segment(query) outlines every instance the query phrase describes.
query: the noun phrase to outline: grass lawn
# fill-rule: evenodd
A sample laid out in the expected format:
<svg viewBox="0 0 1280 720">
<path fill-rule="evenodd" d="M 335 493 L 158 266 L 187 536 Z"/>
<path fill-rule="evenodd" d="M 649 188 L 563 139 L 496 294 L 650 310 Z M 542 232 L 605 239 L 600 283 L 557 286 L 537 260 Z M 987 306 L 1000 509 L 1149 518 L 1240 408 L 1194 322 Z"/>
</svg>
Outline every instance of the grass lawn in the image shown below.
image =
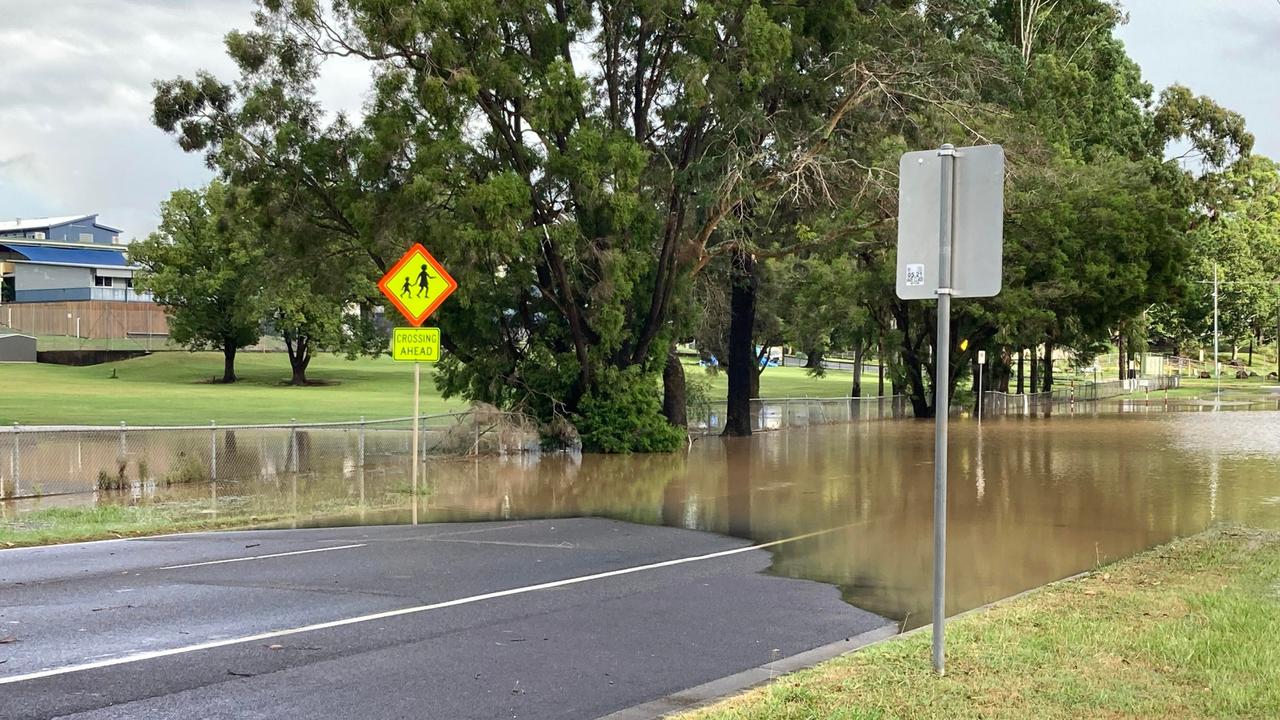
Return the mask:
<svg viewBox="0 0 1280 720">
<path fill-rule="evenodd" d="M 760 377 L 760 396 L 764 398 L 805 397 L 849 397 L 851 390 L 852 372 L 828 369 L 823 377 L 811 377 L 806 369 L 793 367 L 771 367 L 764 370 Z M 695 362 L 685 361 L 686 380 L 708 383 L 710 397 L 714 400 L 724 400 L 727 392 L 727 373 L 722 369 L 714 374 L 709 374 Z M 877 375 L 863 375 L 863 395 L 874 395 L 877 388 Z M 891 393 L 890 382 L 886 376 L 885 394 Z"/>
<path fill-rule="evenodd" d="M 209 382 L 221 374 L 221 356 L 216 353 L 164 352 L 130 360 L 87 367 L 74 367 L 45 364 L 4 366 L 0 371 L 0 423 L 117 425 L 122 420 L 132 425 L 149 424 L 266 423 L 270 422 L 354 420 L 361 416 L 371 419 L 411 415 L 412 366 L 385 358 L 349 360 L 327 354 L 314 358 L 307 376 L 325 385 L 298 388 L 285 385 L 290 373 L 287 359 L 282 353 L 243 353 L 236 358 L 239 382 L 230 386 Z M 842 397 L 848 395 L 851 376 L 848 372 L 829 371 L 824 378 L 812 378 L 801 368 L 768 368 L 760 378 L 763 397 Z M 430 413 L 458 410 L 466 404 L 459 399 L 443 400 L 435 386 L 431 367 L 423 367 L 423 412 Z M 709 377 L 702 368 L 687 366 L 688 378 L 708 382 L 712 399 L 723 400 L 728 385 L 725 372 Z M 864 378 L 864 389 L 874 393 L 875 377 Z"/>
<path fill-rule="evenodd" d="M 1224 372 L 1221 382 L 1221 388 L 1224 399 L 1237 398 L 1244 396 L 1273 396 L 1279 383 L 1274 380 L 1268 380 L 1264 377 L 1245 379 L 1236 379 Z M 1217 386 L 1217 380 L 1186 377 L 1182 377 L 1178 388 L 1170 390 L 1168 394 L 1170 398 L 1203 398 L 1210 399 L 1214 396 Z M 1163 391 L 1152 394 L 1153 398 L 1157 396 L 1163 397 Z M 1141 397 L 1142 393 L 1135 393 L 1135 397 Z"/>
<path fill-rule="evenodd" d="M 241 381 L 232 385 L 213 384 L 209 379 L 221 376 L 221 356 L 216 353 L 168 352 L 115 363 L 81 367 L 44 364 L 7 365 L 0 369 L 0 423 L 47 424 L 180 424 L 288 422 L 292 417 L 302 421 L 353 420 L 362 415 L 370 419 L 412 415 L 412 367 L 388 358 L 349 360 L 327 354 L 314 358 L 307 377 L 330 384 L 307 387 L 285 386 L 290 374 L 288 359 L 282 354 L 241 354 L 237 359 L 237 373 Z M 462 408 L 461 400 L 442 401 L 435 387 L 430 367 L 423 367 L 423 411 L 428 414 Z"/>
<path fill-rule="evenodd" d="M 680 716 L 681 720 L 949 718 L 1174 718 L 1280 718 L 1280 533 L 1222 529 L 1156 549 L 1075 580 L 1061 582 L 949 623 L 947 676 L 939 679 L 931 672 L 928 631 L 917 632 L 817 666 L 697 712 Z"/>
</svg>

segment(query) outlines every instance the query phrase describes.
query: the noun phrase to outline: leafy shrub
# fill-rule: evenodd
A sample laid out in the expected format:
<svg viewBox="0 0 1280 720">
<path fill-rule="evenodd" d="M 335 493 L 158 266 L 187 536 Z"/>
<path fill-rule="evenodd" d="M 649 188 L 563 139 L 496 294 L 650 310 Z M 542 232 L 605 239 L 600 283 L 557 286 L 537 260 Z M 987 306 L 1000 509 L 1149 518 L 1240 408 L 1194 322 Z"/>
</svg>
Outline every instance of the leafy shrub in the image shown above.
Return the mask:
<svg viewBox="0 0 1280 720">
<path fill-rule="evenodd" d="M 178 459 L 163 478 L 164 485 L 169 485 L 201 482 L 209 479 L 209 472 L 204 463 L 194 456 L 181 452 Z"/>
<path fill-rule="evenodd" d="M 633 367 L 622 371 L 611 369 L 603 370 L 593 389 L 581 399 L 574 419 L 584 451 L 612 453 L 645 452 L 673 452 L 682 446 L 686 438 L 684 431 L 669 424 L 661 413 L 657 381 L 653 375 L 640 372 L 639 368 Z"/>
</svg>

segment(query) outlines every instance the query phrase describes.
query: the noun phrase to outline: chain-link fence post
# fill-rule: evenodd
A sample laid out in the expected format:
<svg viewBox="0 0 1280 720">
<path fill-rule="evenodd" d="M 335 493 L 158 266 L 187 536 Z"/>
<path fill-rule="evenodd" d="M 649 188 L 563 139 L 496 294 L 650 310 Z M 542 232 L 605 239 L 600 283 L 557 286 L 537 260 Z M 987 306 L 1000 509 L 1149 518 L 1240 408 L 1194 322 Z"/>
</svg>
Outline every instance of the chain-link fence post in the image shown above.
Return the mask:
<svg viewBox="0 0 1280 720">
<path fill-rule="evenodd" d="M 357 449 L 357 466 L 363 468 L 365 463 L 365 459 L 366 421 L 364 416 L 360 416 L 359 423 Z"/>
<path fill-rule="evenodd" d="M 366 421 L 364 416 L 361 416 L 358 432 L 356 474 L 359 498 L 359 509 L 360 519 L 364 520 L 365 508 L 365 454 L 366 432 Z"/>
<path fill-rule="evenodd" d="M 20 427 L 18 422 L 13 422 L 13 445 L 11 459 L 12 493 L 14 497 L 21 497 L 21 492 L 20 472 L 21 466 L 20 440 L 21 436 Z"/>
<path fill-rule="evenodd" d="M 297 422 L 296 418 L 291 418 L 287 455 L 286 471 L 296 473 L 297 469 Z"/>
<path fill-rule="evenodd" d="M 212 420 L 210 422 L 210 481 L 216 481 L 218 477 L 218 458 L 216 438 L 216 421 Z"/>
</svg>

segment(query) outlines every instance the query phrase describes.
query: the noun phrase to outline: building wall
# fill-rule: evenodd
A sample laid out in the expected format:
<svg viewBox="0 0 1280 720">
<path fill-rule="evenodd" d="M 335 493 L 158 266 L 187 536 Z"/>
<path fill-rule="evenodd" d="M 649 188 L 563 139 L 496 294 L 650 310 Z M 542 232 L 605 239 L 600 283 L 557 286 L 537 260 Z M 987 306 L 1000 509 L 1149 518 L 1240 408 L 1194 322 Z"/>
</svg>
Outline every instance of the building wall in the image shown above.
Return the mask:
<svg viewBox="0 0 1280 720">
<path fill-rule="evenodd" d="M 112 239 L 117 233 L 97 225 L 91 219 L 80 222 L 48 228 L 48 239 L 63 242 L 83 242 L 79 237 L 83 233 L 92 235 L 92 243 L 97 244 L 113 244 Z"/>
<path fill-rule="evenodd" d="M 94 222 L 92 217 L 83 221 L 52 226 L 42 230 L 28 230 L 0 232 L 0 237 L 36 239 L 36 232 L 44 232 L 44 240 L 54 242 L 81 243 L 80 234 L 91 234 L 93 244 L 113 245 L 113 238 L 119 235 L 116 231 L 101 227 Z"/>
<path fill-rule="evenodd" d="M 20 303 L 25 302 L 44 302 L 68 300 L 90 300 L 93 277 L 91 268 L 15 263 L 15 301 Z"/>
</svg>

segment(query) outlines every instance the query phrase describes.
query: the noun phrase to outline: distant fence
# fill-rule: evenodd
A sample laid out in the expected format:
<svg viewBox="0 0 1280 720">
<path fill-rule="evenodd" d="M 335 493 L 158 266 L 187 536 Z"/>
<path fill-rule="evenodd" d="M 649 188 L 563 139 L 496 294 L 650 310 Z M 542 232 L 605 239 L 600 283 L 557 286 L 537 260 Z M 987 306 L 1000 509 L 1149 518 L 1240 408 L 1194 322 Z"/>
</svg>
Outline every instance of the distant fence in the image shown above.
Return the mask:
<svg viewBox="0 0 1280 720">
<path fill-rule="evenodd" d="M 326 473 L 343 475 L 367 467 L 408 472 L 411 465 L 412 418 L 331 423 L 183 426 L 13 426 L 0 428 L 0 499 L 95 491 L 131 491 L 138 495 L 150 488 L 196 482 L 269 479 L 288 474 Z M 490 409 L 420 417 L 420 447 L 423 455 L 507 454 L 537 448 L 537 435 L 529 421 L 522 416 Z"/>
<path fill-rule="evenodd" d="M 1180 377 L 1176 375 L 1080 384 L 1056 388 L 1051 392 L 1012 394 L 995 391 L 983 392 L 983 416 L 1028 416 L 1049 414 L 1081 404 L 1094 403 L 1132 393 L 1161 391 L 1180 387 Z"/>
<path fill-rule="evenodd" d="M 905 395 L 871 397 L 754 399 L 750 401 L 750 418 L 753 432 L 769 431 L 798 427 L 911 417 L 910 403 Z M 716 435 L 724 431 L 728 403 L 719 400 L 689 410 L 689 433 L 695 436 Z"/>
</svg>

